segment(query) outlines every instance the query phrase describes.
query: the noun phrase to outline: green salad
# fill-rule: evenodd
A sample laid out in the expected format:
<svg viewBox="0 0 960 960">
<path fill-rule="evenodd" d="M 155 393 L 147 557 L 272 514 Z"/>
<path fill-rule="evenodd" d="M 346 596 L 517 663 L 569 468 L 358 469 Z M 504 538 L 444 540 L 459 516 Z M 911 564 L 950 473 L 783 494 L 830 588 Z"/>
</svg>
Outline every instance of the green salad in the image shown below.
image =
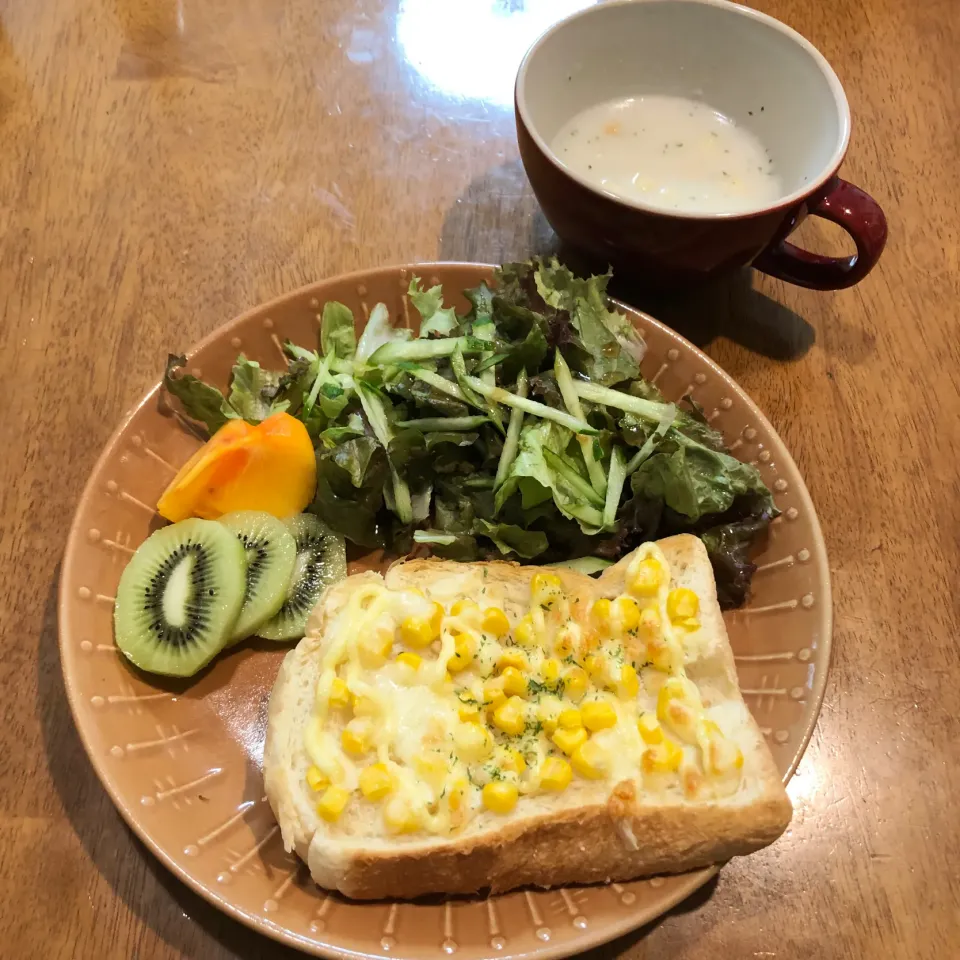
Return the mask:
<svg viewBox="0 0 960 960">
<path fill-rule="evenodd" d="M 395 324 L 383 304 L 376 304 L 358 338 L 352 310 L 337 301 L 324 304 L 318 345 L 286 343 L 287 369 L 270 371 L 240 354 L 235 364 L 228 394 L 184 372 L 185 357 L 170 356 L 163 384 L 189 415 L 213 433 L 232 417 L 255 423 L 280 410 L 303 421 L 317 450 L 317 490 L 311 509 L 327 526 L 358 546 L 408 553 L 417 549 L 460 561 L 496 557 L 545 563 L 581 558 L 594 570 L 644 541 L 687 531 L 701 536 L 713 563 L 722 605 L 742 604 L 752 576 L 751 549 L 778 511 L 757 470 L 733 457 L 692 398 L 670 403 L 639 371 L 646 345 L 633 324 L 607 302 L 608 275 L 580 279 L 555 260 L 535 260 L 498 267 L 493 282 L 463 292 L 471 307 L 465 314 L 445 305 L 440 285 L 427 289 L 414 277 L 407 294 L 420 319 L 419 333 Z"/>
</svg>

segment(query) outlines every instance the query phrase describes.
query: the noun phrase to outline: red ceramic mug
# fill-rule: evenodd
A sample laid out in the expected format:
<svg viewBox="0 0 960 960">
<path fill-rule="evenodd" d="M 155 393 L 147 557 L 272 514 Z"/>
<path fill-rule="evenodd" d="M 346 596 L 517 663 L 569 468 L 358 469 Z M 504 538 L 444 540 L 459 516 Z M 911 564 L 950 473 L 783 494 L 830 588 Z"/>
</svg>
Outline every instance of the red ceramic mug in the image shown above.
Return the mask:
<svg viewBox="0 0 960 960">
<path fill-rule="evenodd" d="M 772 17 L 724 0 L 632 0 L 595 5 L 555 25 L 531 47 L 520 67 L 514 92 L 520 156 L 542 210 L 561 239 L 599 259 L 663 285 L 709 279 L 727 270 L 747 264 L 789 282 L 816 289 L 837 289 L 854 285 L 874 267 L 884 247 L 887 230 L 882 209 L 868 194 L 837 176 L 850 138 L 850 110 L 841 84 L 823 56 L 804 38 Z M 653 94 L 680 96 L 710 105 L 758 138 L 773 159 L 781 187 L 775 200 L 724 213 L 668 210 L 636 198 L 619 196 L 576 173 L 550 146 L 567 121 L 592 105 L 619 98 Z M 849 257 L 825 257 L 795 246 L 786 238 L 807 215 L 821 216 L 840 225 L 855 240 L 857 253 Z"/>
</svg>

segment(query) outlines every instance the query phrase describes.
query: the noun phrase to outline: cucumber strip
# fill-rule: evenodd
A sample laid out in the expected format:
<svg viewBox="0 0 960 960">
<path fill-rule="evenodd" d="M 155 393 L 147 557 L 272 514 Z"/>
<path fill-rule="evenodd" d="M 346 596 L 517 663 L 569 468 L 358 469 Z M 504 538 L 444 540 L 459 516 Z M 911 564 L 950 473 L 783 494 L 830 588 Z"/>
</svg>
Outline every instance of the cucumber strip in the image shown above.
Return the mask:
<svg viewBox="0 0 960 960">
<path fill-rule="evenodd" d="M 587 502 L 598 509 L 604 508 L 604 500 L 565 458 L 548 449 L 543 448 L 543 456 L 548 466 L 555 471 L 564 482 L 579 495 L 583 497 Z"/>
<path fill-rule="evenodd" d="M 608 529 L 613 529 L 621 495 L 627 474 L 623 455 L 620 447 L 615 445 L 612 450 L 603 515 L 603 526 Z"/>
<path fill-rule="evenodd" d="M 591 402 L 613 407 L 649 420 L 660 421 L 667 408 L 673 405 L 654 402 L 635 397 L 618 391 L 581 380 L 573 380 L 574 388 L 579 398 Z"/>
<path fill-rule="evenodd" d="M 457 541 L 457 535 L 431 530 L 416 530 L 413 536 L 415 542 L 419 543 L 443 545 L 451 545 Z"/>
<path fill-rule="evenodd" d="M 359 398 L 364 411 L 378 440 L 386 451 L 392 438 L 392 433 L 382 401 L 375 391 L 361 381 L 356 384 Z M 405 525 L 413 521 L 413 507 L 409 488 L 391 462 L 390 467 L 397 516 Z"/>
<path fill-rule="evenodd" d="M 458 349 L 451 357 L 451 366 L 460 388 L 469 403 L 485 411 L 492 423 L 501 434 L 505 433 L 500 412 L 495 402 L 488 402 L 471 389 L 471 385 L 465 382 L 469 379 L 477 379 L 478 384 L 483 382 L 476 378 L 468 378 L 462 352 Z"/>
<path fill-rule="evenodd" d="M 496 374 L 495 365 L 489 362 L 496 357 L 489 351 L 485 351 L 481 357 L 482 363 L 475 371 L 485 383 L 492 387 L 496 387 Z M 474 328 L 475 337 L 483 341 L 492 341 L 496 333 L 495 324 L 487 323 Z"/>
<path fill-rule="evenodd" d="M 487 371 L 509 357 L 509 353 L 496 353 L 489 355 L 485 355 L 485 357 L 474 369 L 475 374 L 483 373 Z M 494 382 L 495 380 L 495 370 L 494 372 Z"/>
<path fill-rule="evenodd" d="M 482 409 L 486 409 L 487 405 L 481 397 L 464 382 L 466 378 L 467 374 L 462 352 L 456 350 L 450 357 L 451 368 L 456 378 L 458 384 L 468 403 Z"/>
<path fill-rule="evenodd" d="M 569 368 L 559 349 L 555 353 L 554 372 L 565 405 L 571 415 L 580 419 L 585 419 L 579 397 L 577 395 Z M 591 484 L 602 497 L 606 491 L 607 482 L 602 465 L 594 455 L 593 442 L 590 438 L 581 435 L 577 438 L 580 446 Z"/>
<path fill-rule="evenodd" d="M 421 361 L 451 356 L 458 351 L 466 354 L 486 352 L 487 345 L 484 341 L 474 337 L 448 337 L 424 340 L 392 341 L 377 348 L 369 358 L 368 363 L 379 366 L 405 361 Z"/>
<path fill-rule="evenodd" d="M 486 415 L 474 415 L 476 416 L 454 417 L 447 418 L 441 417 L 413 419 L 398 422 L 396 426 L 406 429 L 416 429 L 423 432 L 446 431 L 472 431 L 490 420 Z"/>
<path fill-rule="evenodd" d="M 464 403 L 469 402 L 466 396 L 458 386 L 439 374 L 424 368 L 416 368 L 409 371 L 411 375 L 441 392 Z"/>
<path fill-rule="evenodd" d="M 670 429 L 676 414 L 676 407 L 672 404 L 668 404 L 659 424 L 636 453 L 627 463 L 625 469 L 625 475 L 629 476 L 638 469 L 647 458 L 653 453 L 657 443 L 666 433 Z"/>
<path fill-rule="evenodd" d="M 494 483 L 494 490 L 498 489 L 506 479 L 510 468 L 517 455 L 521 430 L 525 412 L 520 408 L 515 406 L 511 410 L 507 433 L 500 459 Z M 526 399 L 528 391 L 528 378 L 525 369 L 521 369 L 516 386 L 518 396 L 522 399 Z"/>
<path fill-rule="evenodd" d="M 576 433 L 594 436 L 600 432 L 584 421 L 574 417 L 565 412 L 556 410 L 544 404 L 517 396 L 500 387 L 490 387 L 476 377 L 468 376 L 464 378 L 466 386 L 485 397 L 513 408 L 518 408 L 540 419 L 548 419 L 566 427 Z"/>
</svg>

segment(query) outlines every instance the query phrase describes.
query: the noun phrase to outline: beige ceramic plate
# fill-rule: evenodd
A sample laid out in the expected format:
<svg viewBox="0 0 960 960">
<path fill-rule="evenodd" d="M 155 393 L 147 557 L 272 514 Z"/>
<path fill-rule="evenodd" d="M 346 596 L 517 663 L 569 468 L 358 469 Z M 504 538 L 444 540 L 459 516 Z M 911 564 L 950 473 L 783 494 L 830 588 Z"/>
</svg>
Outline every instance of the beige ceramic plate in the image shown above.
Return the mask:
<svg viewBox="0 0 960 960">
<path fill-rule="evenodd" d="M 159 521 L 152 507 L 176 469 L 200 443 L 177 421 L 154 388 L 116 431 L 94 469 L 77 510 L 67 546 L 60 591 L 60 642 L 66 688 L 79 732 L 99 777 L 129 824 L 166 865 L 211 902 L 258 931 L 319 956 L 434 958 L 452 954 L 465 958 L 564 957 L 628 932 L 657 917 L 703 884 L 713 870 L 628 883 L 427 903 L 352 903 L 319 891 L 296 860 L 285 853 L 260 780 L 268 695 L 285 649 L 263 643 L 234 649 L 194 682 L 175 685 L 135 673 L 113 645 L 113 597 L 123 564 Z M 791 775 L 812 732 L 826 682 L 831 636 L 831 599 L 825 549 L 817 518 L 796 466 L 770 424 L 731 379 L 696 348 L 648 316 L 630 311 L 649 344 L 643 372 L 672 399 L 691 392 L 740 457 L 758 464 L 782 511 L 760 563 L 750 605 L 726 617 L 745 697 L 767 737 L 785 779 Z M 411 268 L 384 268 L 317 283 L 256 309 L 215 332 L 192 352 L 188 369 L 225 385 L 236 353 L 279 365 L 284 337 L 310 346 L 316 342 L 320 306 L 329 299 L 344 301 L 360 316 L 382 299 L 396 318 L 409 319 L 405 293 L 412 271 L 444 286 L 449 296 L 490 276 L 490 267 L 472 264 L 430 264 Z"/>
</svg>

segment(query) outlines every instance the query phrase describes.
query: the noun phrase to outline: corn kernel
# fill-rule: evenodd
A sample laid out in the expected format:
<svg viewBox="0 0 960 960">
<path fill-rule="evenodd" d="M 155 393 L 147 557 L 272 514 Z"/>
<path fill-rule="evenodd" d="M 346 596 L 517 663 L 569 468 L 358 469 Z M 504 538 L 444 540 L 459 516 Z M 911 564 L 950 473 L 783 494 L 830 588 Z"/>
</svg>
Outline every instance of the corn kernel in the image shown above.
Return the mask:
<svg viewBox="0 0 960 960">
<path fill-rule="evenodd" d="M 414 653 L 406 651 L 401 653 L 396 657 L 395 662 L 405 665 L 414 671 L 418 670 L 422 662 L 421 657 Z"/>
<path fill-rule="evenodd" d="M 513 667 L 519 669 L 527 669 L 529 665 L 525 654 L 521 651 L 515 648 L 509 648 L 500 655 L 498 661 L 498 668 L 502 670 L 508 667 Z"/>
<path fill-rule="evenodd" d="M 406 645 L 416 648 L 423 648 L 427 646 L 439 637 L 443 612 L 443 608 L 438 604 L 433 604 L 435 609 L 429 618 L 410 616 L 401 621 L 399 629 L 401 639 Z M 436 609 L 440 612 L 439 621 L 436 615 Z"/>
<path fill-rule="evenodd" d="M 341 737 L 341 743 L 343 748 L 347 753 L 355 755 L 361 755 L 366 752 L 370 746 L 367 727 L 354 726 L 354 721 L 351 721 L 342 732 Z"/>
<path fill-rule="evenodd" d="M 519 697 L 512 696 L 494 710 L 493 719 L 494 725 L 504 732 L 510 735 L 518 735 L 525 730 L 524 703 Z"/>
<path fill-rule="evenodd" d="M 540 767 L 540 784 L 545 790 L 563 791 L 570 783 L 572 776 L 572 768 L 567 760 L 556 757 L 548 757 Z"/>
<path fill-rule="evenodd" d="M 407 801 L 400 794 L 390 799 L 384 807 L 383 815 L 385 824 L 392 833 L 409 833 L 417 831 L 420 826 L 419 819 Z"/>
<path fill-rule="evenodd" d="M 674 625 L 688 632 L 692 632 L 698 630 L 701 625 L 699 618 L 694 617 L 677 620 Z"/>
<path fill-rule="evenodd" d="M 464 800 L 466 796 L 468 783 L 465 778 L 459 777 L 454 780 L 447 794 L 447 799 L 450 810 L 454 812 L 458 811 L 462 808 Z"/>
<path fill-rule="evenodd" d="M 574 730 L 584 725 L 580 710 L 573 708 L 562 709 L 557 719 L 558 726 L 563 729 Z"/>
<path fill-rule="evenodd" d="M 484 610 L 482 622 L 482 629 L 498 638 L 506 636 L 510 630 L 510 626 L 509 621 L 502 609 L 495 607 L 489 607 Z"/>
<path fill-rule="evenodd" d="M 662 729 L 654 714 L 649 712 L 644 712 L 638 720 L 638 729 L 641 737 L 646 744 L 651 745 L 655 745 L 663 742 L 664 736 Z"/>
<path fill-rule="evenodd" d="M 562 705 L 560 700 L 553 696 L 546 696 L 541 699 L 537 706 L 537 718 L 541 723 L 544 730 L 549 734 L 553 733 L 557 729 L 559 716 L 562 709 Z"/>
<path fill-rule="evenodd" d="M 654 638 L 659 637 L 662 629 L 662 622 L 659 610 L 655 607 L 647 607 L 641 611 L 639 626 L 639 630 L 640 634 L 648 638 Z"/>
<path fill-rule="evenodd" d="M 602 631 L 606 632 L 610 631 L 612 607 L 610 600 L 606 598 L 599 598 L 593 605 L 591 612 L 591 616 L 596 626 Z"/>
<path fill-rule="evenodd" d="M 536 632 L 532 617 L 528 614 L 523 616 L 514 629 L 514 637 L 517 643 L 526 646 L 530 646 L 535 645 L 537 641 Z"/>
<path fill-rule="evenodd" d="M 616 618 L 619 622 L 620 628 L 623 632 L 631 632 L 636 630 L 640 623 L 641 613 L 640 607 L 632 597 L 626 596 L 620 596 L 614 602 L 616 614 Z"/>
<path fill-rule="evenodd" d="M 479 706 L 474 703 L 463 703 L 462 701 L 458 707 L 458 717 L 463 722 L 479 722 L 480 718 L 480 713 Z"/>
<path fill-rule="evenodd" d="M 581 710 L 584 726 L 589 730 L 594 732 L 615 726 L 617 719 L 616 712 L 609 702 L 602 701 L 592 701 L 582 705 Z"/>
<path fill-rule="evenodd" d="M 360 662 L 367 669 L 376 669 L 384 664 L 392 646 L 393 642 L 393 634 L 385 630 L 378 629 L 361 639 L 357 647 Z"/>
<path fill-rule="evenodd" d="M 344 680 L 336 676 L 332 682 L 329 695 L 329 705 L 333 708 L 345 708 L 351 704 L 352 696 Z"/>
<path fill-rule="evenodd" d="M 474 639 L 469 633 L 456 633 L 454 640 L 454 655 L 447 661 L 447 669 L 452 673 L 457 673 L 467 668 L 474 658 L 476 649 Z"/>
<path fill-rule="evenodd" d="M 662 743 L 647 747 L 642 756 L 642 765 L 644 770 L 651 773 L 658 772 L 672 772 L 678 769 L 683 759 L 683 751 L 676 743 L 668 738 L 664 738 Z"/>
<path fill-rule="evenodd" d="M 618 695 L 621 699 L 630 700 L 636 698 L 639 691 L 639 679 L 636 670 L 632 664 L 623 664 L 620 669 L 617 690 Z"/>
<path fill-rule="evenodd" d="M 528 686 L 526 678 L 514 667 L 508 667 L 503 670 L 501 675 L 504 681 L 503 686 L 504 691 L 507 695 L 516 696 L 525 696 L 527 692 Z"/>
<path fill-rule="evenodd" d="M 588 686 L 589 680 L 587 673 L 580 667 L 572 667 L 564 673 L 563 680 L 563 691 L 566 696 L 574 702 L 578 702 L 585 694 Z"/>
<path fill-rule="evenodd" d="M 582 744 L 586 741 L 588 736 L 587 731 L 581 727 L 572 730 L 562 729 L 557 729 L 551 737 L 552 742 L 562 751 L 566 754 L 571 754 Z"/>
<path fill-rule="evenodd" d="M 452 605 L 450 613 L 455 617 L 469 617 L 480 611 L 475 601 L 468 598 L 461 598 Z"/>
<path fill-rule="evenodd" d="M 538 572 L 532 577 L 530 587 L 532 602 L 548 610 L 554 607 L 562 594 L 562 582 L 556 574 Z"/>
<path fill-rule="evenodd" d="M 684 678 L 671 676 L 667 678 L 659 689 L 657 701 L 657 716 L 661 723 L 668 726 L 684 739 L 691 741 L 696 739 L 696 719 L 702 711 L 702 704 L 698 690 L 692 682 Z"/>
<path fill-rule="evenodd" d="M 667 612 L 672 622 L 696 617 L 699 612 L 699 600 L 695 592 L 687 588 L 675 588 L 668 593 L 667 600 Z"/>
<path fill-rule="evenodd" d="M 548 686 L 552 687 L 556 685 L 559 679 L 561 667 L 560 662 L 554 658 L 548 658 L 543 663 L 541 667 L 541 673 L 543 678 L 543 682 Z"/>
<path fill-rule="evenodd" d="M 455 728 L 453 735 L 454 744 L 461 759 L 468 761 L 479 761 L 485 759 L 493 749 L 493 743 L 491 735 L 483 725 L 475 723 L 462 723 Z"/>
<path fill-rule="evenodd" d="M 311 765 L 306 772 L 306 780 L 310 789 L 316 792 L 329 784 L 329 780 L 316 765 Z"/>
<path fill-rule="evenodd" d="M 516 805 L 518 798 L 518 789 L 516 785 L 502 781 L 495 781 L 485 785 L 482 791 L 482 800 L 485 807 L 495 813 L 506 814 L 512 811 Z"/>
<path fill-rule="evenodd" d="M 733 769 L 740 769 L 743 764 L 743 756 L 741 750 L 736 745 L 726 738 L 716 723 L 704 717 L 698 724 L 698 738 L 705 762 L 705 767 L 709 773 L 721 774 Z"/>
<path fill-rule="evenodd" d="M 638 596 L 645 597 L 655 596 L 664 579 L 664 573 L 661 563 L 654 557 L 648 556 L 638 563 L 631 563 L 627 572 L 627 583 L 631 592 Z"/>
<path fill-rule="evenodd" d="M 578 636 L 578 630 L 571 622 L 563 625 L 557 633 L 554 643 L 554 652 L 560 657 L 564 658 L 571 655 L 576 648 Z"/>
<path fill-rule="evenodd" d="M 586 670 L 591 680 L 595 685 L 602 686 L 606 683 L 607 677 L 607 666 L 604 657 L 598 654 L 591 654 L 585 659 L 584 664 Z"/>
<path fill-rule="evenodd" d="M 425 753 L 414 756 L 413 766 L 419 776 L 431 783 L 436 784 L 444 779 L 449 771 L 447 762 L 437 753 Z"/>
<path fill-rule="evenodd" d="M 494 763 L 503 769 L 518 774 L 524 773 L 526 767 L 526 762 L 524 756 L 516 748 L 500 747 L 495 752 Z"/>
<path fill-rule="evenodd" d="M 578 659 L 595 651 L 599 646 L 603 638 L 598 630 L 593 627 L 588 627 L 581 636 L 578 653 Z"/>
<path fill-rule="evenodd" d="M 716 723 L 708 718 L 702 718 L 699 723 L 698 728 L 698 735 L 705 738 L 719 737 L 723 736 L 722 731 Z"/>
<path fill-rule="evenodd" d="M 648 642 L 647 655 L 655 668 L 666 673 L 674 673 L 683 664 L 684 656 L 682 648 L 677 644 L 671 644 L 661 638 Z"/>
<path fill-rule="evenodd" d="M 353 702 L 353 711 L 355 716 L 362 717 L 374 716 L 378 714 L 379 710 L 377 702 L 370 697 L 362 696 L 357 696 Z"/>
<path fill-rule="evenodd" d="M 483 687 L 483 706 L 489 710 L 494 710 L 506 701 L 506 695 L 503 689 L 503 682 L 502 678 L 497 678 L 492 680 L 488 680 Z"/>
<path fill-rule="evenodd" d="M 349 799 L 349 792 L 344 788 L 337 786 L 329 786 L 324 792 L 316 806 L 317 813 L 328 822 L 334 822 L 340 817 Z"/>
<path fill-rule="evenodd" d="M 571 763 L 574 769 L 579 775 L 589 779 L 600 779 L 606 776 L 610 767 L 610 758 L 606 751 L 593 740 L 588 740 L 577 747 L 571 754 Z"/>
<path fill-rule="evenodd" d="M 359 775 L 359 787 L 364 797 L 369 800 L 379 801 L 393 790 L 393 780 L 385 765 L 380 763 L 364 768 Z"/>
</svg>

